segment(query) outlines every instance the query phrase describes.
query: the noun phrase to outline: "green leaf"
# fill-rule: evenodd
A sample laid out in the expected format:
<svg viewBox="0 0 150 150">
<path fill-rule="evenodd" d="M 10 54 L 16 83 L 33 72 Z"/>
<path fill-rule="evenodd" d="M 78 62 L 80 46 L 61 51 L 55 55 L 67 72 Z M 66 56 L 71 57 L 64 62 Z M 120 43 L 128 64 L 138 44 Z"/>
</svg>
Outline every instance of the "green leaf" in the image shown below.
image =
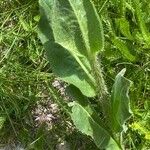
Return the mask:
<svg viewBox="0 0 150 150">
<path fill-rule="evenodd" d="M 87 135 L 91 136 L 98 148 L 115 149 L 117 150 L 120 149 L 116 141 L 113 139 L 112 134 L 111 134 L 107 131 L 108 129 L 104 123 L 103 120 L 100 119 L 100 117 L 88 100 L 87 97 L 83 96 L 81 92 L 75 86 L 71 85 L 68 87 L 67 88 L 67 92 L 72 99 L 76 101 L 69 103 L 70 106 L 74 106 L 72 108 L 72 112 L 71 117 L 74 123 L 78 130 Z"/>
<path fill-rule="evenodd" d="M 51 65 L 53 72 L 63 80 L 69 83 L 74 85 L 80 89 L 82 93 L 88 97 L 92 97 L 96 95 L 95 92 L 95 87 L 93 84 L 93 78 L 90 74 L 86 74 L 79 64 L 67 50 L 58 44 L 54 42 L 54 39 L 51 27 L 45 11 L 41 6 L 41 18 L 39 24 L 39 29 L 38 34 L 47 52 L 47 55 Z M 85 57 L 79 58 L 83 61 L 87 61 Z M 84 62 L 87 64 L 88 64 L 88 62 Z M 43 3 L 40 4 L 43 6 L 45 6 L 41 4 Z M 88 93 L 87 91 L 88 89 Z"/>
<path fill-rule="evenodd" d="M 92 3 L 89 1 L 81 0 L 83 1 L 63 0 L 65 1 L 59 0 L 40 0 L 39 3 L 40 3 L 41 17 L 39 25 L 39 36 L 46 49 L 48 52 L 48 57 L 51 62 L 52 69 L 61 79 L 78 87 L 84 95 L 89 96 L 87 97 L 92 97 L 96 95 L 95 88 L 96 85 L 95 80 L 92 75 L 91 59 L 98 51 L 102 49 L 103 45 L 103 32 L 100 20 L 98 16 Z M 92 19 L 92 24 L 90 23 Z M 80 5 L 80 9 L 78 8 Z"/>
<path fill-rule="evenodd" d="M 122 34 L 128 38 L 128 39 L 133 40 L 133 38 L 131 34 L 130 29 L 129 22 L 124 18 L 118 18 L 120 19 L 116 19 L 116 22 Z"/>
<path fill-rule="evenodd" d="M 56 42 L 61 45 L 73 54 L 81 56 L 80 55 L 82 54 L 90 57 L 97 52 L 98 52 L 103 48 L 104 38 L 103 31 L 100 19 L 92 2 L 85 0 L 75 1 L 77 0 L 40 0 L 40 4 L 41 8 L 43 8 L 48 19 L 52 27 L 53 32 L 55 41 Z"/>
<path fill-rule="evenodd" d="M 49 50 L 47 52 L 49 61 L 54 73 L 58 76 L 64 81 L 74 85 L 80 89 L 82 93 L 88 97 L 92 97 L 95 96 L 95 88 L 92 84 L 91 81 L 87 75 L 88 74 L 85 74 L 81 67 L 80 67 L 74 58 L 70 55 L 68 51 L 63 48 L 59 45 L 54 43 L 48 42 L 44 44 L 45 49 Z"/>
<path fill-rule="evenodd" d="M 113 43 L 119 50 L 124 57 L 125 58 L 132 62 L 134 62 L 136 60 L 135 56 L 133 56 L 130 52 L 130 51 L 127 46 L 126 43 L 117 37 L 114 37 L 112 40 Z"/>
<path fill-rule="evenodd" d="M 71 117 L 77 129 L 83 133 L 91 137 L 94 141 L 98 148 L 103 149 L 112 149 L 119 150 L 120 148 L 116 142 L 111 136 L 101 125 L 102 124 L 98 124 L 98 122 L 94 120 L 95 116 L 94 118 L 91 110 L 93 109 L 90 109 L 90 112 L 88 111 L 89 109 L 86 109 L 79 104 L 80 103 L 74 102 L 73 103 L 72 112 Z M 89 105 L 88 107 L 90 107 Z"/>
<path fill-rule="evenodd" d="M 127 69 L 122 69 L 118 74 L 115 79 L 115 82 L 112 89 L 111 99 L 112 115 L 112 128 L 113 128 L 115 132 L 121 132 L 123 130 L 123 126 L 125 122 L 131 115 L 131 113 L 128 93 L 129 92 L 129 88 L 131 83 L 131 81 L 127 79 L 123 76 L 126 70 Z"/>
<path fill-rule="evenodd" d="M 0 128 L 1 130 L 3 126 L 6 119 L 5 117 L 0 117 Z"/>
<path fill-rule="evenodd" d="M 24 20 L 22 16 L 20 17 L 19 18 L 20 24 L 21 24 L 24 30 L 28 32 L 31 31 L 31 28 L 29 24 Z"/>
<path fill-rule="evenodd" d="M 100 51 L 103 48 L 104 42 L 103 28 L 102 27 L 101 21 L 92 2 L 89 0 L 68 0 L 72 8 L 78 23 L 80 28 L 84 43 L 85 43 L 85 47 L 88 49 L 86 50 L 92 52 L 90 53 L 95 53 Z"/>
<path fill-rule="evenodd" d="M 84 0 L 77 1 L 75 0 L 40 0 L 40 4 L 41 8 L 43 8 L 47 17 L 52 28 L 55 42 L 56 42 L 65 48 L 73 55 L 81 56 L 84 55 L 90 59 L 95 53 L 100 51 L 103 47 L 104 39 L 103 31 L 100 19 L 97 13 L 94 6 L 90 1 Z"/>
<path fill-rule="evenodd" d="M 144 20 L 142 11 L 141 6 L 142 2 L 141 4 L 140 0 L 133 0 L 133 3 L 132 3 L 134 7 L 135 11 L 135 13 L 137 20 L 138 25 L 141 31 L 142 35 L 148 46 L 149 46 L 150 40 L 150 36 L 149 29 L 147 28 L 145 20 Z"/>
</svg>

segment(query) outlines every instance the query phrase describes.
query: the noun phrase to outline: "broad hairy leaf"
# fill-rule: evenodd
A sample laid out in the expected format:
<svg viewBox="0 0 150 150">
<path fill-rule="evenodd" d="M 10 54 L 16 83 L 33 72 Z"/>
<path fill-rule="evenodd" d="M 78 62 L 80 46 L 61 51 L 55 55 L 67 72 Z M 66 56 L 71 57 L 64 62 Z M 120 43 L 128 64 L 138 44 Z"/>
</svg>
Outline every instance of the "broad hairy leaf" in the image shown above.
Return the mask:
<svg viewBox="0 0 150 150">
<path fill-rule="evenodd" d="M 121 148 L 120 147 L 117 142 L 113 138 L 111 132 L 110 134 L 107 127 L 103 122 L 103 120 L 101 120 L 98 114 L 95 110 L 93 106 L 89 103 L 87 98 L 84 96 L 82 94 L 77 88 L 71 85 L 67 88 L 67 91 L 72 98 L 72 99 L 76 101 L 70 103 L 69 105 L 72 106 L 72 110 L 71 117 L 77 129 L 83 133 L 91 137 L 97 146 L 98 148 L 102 149 L 104 148 L 109 149 L 113 149 L 117 150 Z"/>
<path fill-rule="evenodd" d="M 61 79 L 78 87 L 84 95 L 89 96 L 87 97 L 92 97 L 96 95 L 95 89 L 96 85 L 95 79 L 93 77 L 92 68 L 93 70 L 92 62 L 95 58 L 97 53 L 103 48 L 103 31 L 100 19 L 96 11 L 94 6 L 91 1 L 87 0 L 39 0 L 40 7 L 41 13 L 41 18 L 39 26 L 39 36 L 41 40 L 48 52 L 48 57 L 51 62 L 52 69 Z"/>
<path fill-rule="evenodd" d="M 87 74 L 84 73 L 82 69 L 78 64 L 74 58 L 68 52 L 68 51 L 63 48 L 59 45 L 55 43 L 52 43 L 48 42 L 44 44 L 44 45 L 47 50 L 50 50 L 46 53 L 48 54 L 48 58 L 53 69 L 53 72 L 60 77 L 64 81 L 74 85 L 80 89 L 82 93 L 88 97 L 92 97 L 95 96 L 95 88 L 92 84 L 91 81 L 87 75 Z"/>
<path fill-rule="evenodd" d="M 107 149 L 112 149 L 119 150 L 120 148 L 116 142 L 107 131 L 100 125 L 102 124 L 98 124 L 98 122 L 94 120 L 93 114 L 90 111 L 90 113 L 83 107 L 78 103 L 77 102 L 73 102 L 72 111 L 71 117 L 77 129 L 83 133 L 91 137 L 94 141 L 98 148 L 102 149 L 106 148 Z"/>
<path fill-rule="evenodd" d="M 68 0 L 73 10 L 79 25 L 81 32 L 83 40 L 87 49 L 87 51 L 90 51 L 89 54 L 95 53 L 100 51 L 103 47 L 104 42 L 104 38 L 103 31 L 100 19 L 93 4 L 90 0 Z"/>
<path fill-rule="evenodd" d="M 103 48 L 103 31 L 100 19 L 97 13 L 95 8 L 90 0 L 40 0 L 41 8 L 42 6 L 45 11 L 47 16 L 50 20 L 55 40 L 58 43 L 64 47 L 69 51 L 76 54 L 77 55 L 82 55 L 80 54 L 89 55 L 95 53 L 99 51 Z"/>
<path fill-rule="evenodd" d="M 131 115 L 131 113 L 129 103 L 129 98 L 128 93 L 131 82 L 131 81 L 127 79 L 124 76 L 124 72 L 125 74 L 126 69 L 122 69 L 118 74 L 115 79 L 115 82 L 112 89 L 111 100 L 112 117 L 112 127 L 115 132 L 121 132 L 123 130 L 123 126 L 125 122 Z"/>
<path fill-rule="evenodd" d="M 45 16 L 45 11 L 44 11 L 41 6 L 41 18 L 39 24 L 39 30 L 38 34 L 43 44 L 45 49 L 46 49 L 48 58 L 50 62 L 51 67 L 53 70 L 53 72 L 63 80 L 76 86 L 81 90 L 83 94 L 89 97 L 95 96 L 95 86 L 94 86 L 92 81 L 90 80 L 94 80 L 92 76 L 89 73 L 89 76 L 86 74 L 78 63 L 68 51 L 64 48 L 58 44 L 54 42 L 54 39 L 51 27 L 49 23 L 49 21 L 46 15 Z M 88 64 L 88 62 L 85 57 L 82 57 L 83 61 L 85 60 L 87 63 L 85 64 Z"/>
</svg>

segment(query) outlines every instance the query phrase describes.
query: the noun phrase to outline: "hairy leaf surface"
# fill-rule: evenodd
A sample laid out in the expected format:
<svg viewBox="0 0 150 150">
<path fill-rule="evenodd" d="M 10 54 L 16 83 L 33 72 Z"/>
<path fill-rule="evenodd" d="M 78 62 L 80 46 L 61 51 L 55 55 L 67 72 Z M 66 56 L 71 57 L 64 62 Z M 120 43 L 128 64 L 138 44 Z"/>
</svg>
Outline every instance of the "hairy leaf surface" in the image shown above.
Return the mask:
<svg viewBox="0 0 150 150">
<path fill-rule="evenodd" d="M 87 105 L 87 107 L 88 109 L 86 109 L 79 104 L 80 103 L 74 102 L 73 103 L 72 112 L 71 117 L 77 129 L 81 131 L 83 133 L 87 135 L 91 136 L 98 148 L 102 149 L 106 148 L 107 149 L 112 149 L 119 150 L 120 148 L 116 142 L 106 130 L 95 120 L 94 119 L 93 115 L 95 115 L 94 113 L 92 114 L 91 108 L 89 113 L 89 109 Z"/>
<path fill-rule="evenodd" d="M 103 47 L 103 34 L 100 21 L 93 5 L 90 1 L 82 1 L 78 2 L 84 7 L 80 9 L 81 13 L 80 15 L 79 10 L 77 1 L 69 0 L 64 1 L 60 0 L 40 0 L 41 18 L 39 26 L 40 31 L 39 32 L 39 36 L 47 51 L 49 60 L 50 60 L 53 71 L 63 80 L 74 85 L 80 89 L 83 94 L 89 97 L 92 97 L 96 95 L 95 84 L 95 80 L 92 75 L 92 68 L 90 64 L 90 57 L 97 52 Z M 92 24 L 88 21 L 92 19 Z M 95 21 L 95 27 L 92 27 Z M 82 17 L 81 14 L 85 14 Z M 88 12 L 90 9 L 90 13 Z"/>
<path fill-rule="evenodd" d="M 127 79 L 124 77 L 123 76 L 125 72 L 125 69 L 123 69 L 116 77 L 115 82 L 113 86 L 111 97 L 112 111 L 112 125 L 113 129 L 117 132 L 121 132 L 123 129 L 123 125 L 125 122 L 131 115 L 129 104 L 129 100 L 128 93 L 131 82 L 131 81 Z"/>
<path fill-rule="evenodd" d="M 91 53 L 95 53 L 100 51 L 103 47 L 104 42 L 103 35 L 103 31 L 100 19 L 93 4 L 90 0 L 69 0 L 71 6 L 73 10 L 79 25 L 85 46 L 89 52 L 89 54 Z"/>
<path fill-rule="evenodd" d="M 106 126 L 103 121 L 95 110 L 92 104 L 91 105 L 89 101 L 88 103 L 88 99 L 84 96 L 82 94 L 75 86 L 71 85 L 67 88 L 67 91 L 75 102 L 69 104 L 74 107 L 72 107 L 72 112 L 71 117 L 74 123 L 78 130 L 87 135 L 91 136 L 95 143 L 100 149 L 105 148 L 109 149 L 113 149 L 113 148 L 117 150 L 119 149 L 119 147 L 115 140 L 112 137 L 112 133 L 109 133 L 107 130 Z"/>
</svg>

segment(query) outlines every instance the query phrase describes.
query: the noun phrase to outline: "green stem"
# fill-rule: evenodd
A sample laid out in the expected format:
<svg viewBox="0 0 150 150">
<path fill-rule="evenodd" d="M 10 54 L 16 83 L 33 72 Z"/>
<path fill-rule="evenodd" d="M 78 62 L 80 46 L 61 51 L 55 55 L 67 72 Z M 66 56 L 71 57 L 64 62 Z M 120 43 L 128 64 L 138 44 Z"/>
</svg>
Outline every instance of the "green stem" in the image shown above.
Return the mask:
<svg viewBox="0 0 150 150">
<path fill-rule="evenodd" d="M 110 126 L 110 107 L 109 96 L 108 91 L 106 86 L 105 81 L 103 77 L 102 70 L 100 64 L 100 62 L 96 59 L 98 58 L 94 57 L 93 58 L 91 62 L 92 62 L 91 66 L 92 65 L 94 77 L 95 77 L 97 88 L 97 93 L 100 106 L 102 110 L 103 116 L 105 118 L 103 118 L 106 124 L 106 126 L 107 124 L 109 128 Z"/>
</svg>

